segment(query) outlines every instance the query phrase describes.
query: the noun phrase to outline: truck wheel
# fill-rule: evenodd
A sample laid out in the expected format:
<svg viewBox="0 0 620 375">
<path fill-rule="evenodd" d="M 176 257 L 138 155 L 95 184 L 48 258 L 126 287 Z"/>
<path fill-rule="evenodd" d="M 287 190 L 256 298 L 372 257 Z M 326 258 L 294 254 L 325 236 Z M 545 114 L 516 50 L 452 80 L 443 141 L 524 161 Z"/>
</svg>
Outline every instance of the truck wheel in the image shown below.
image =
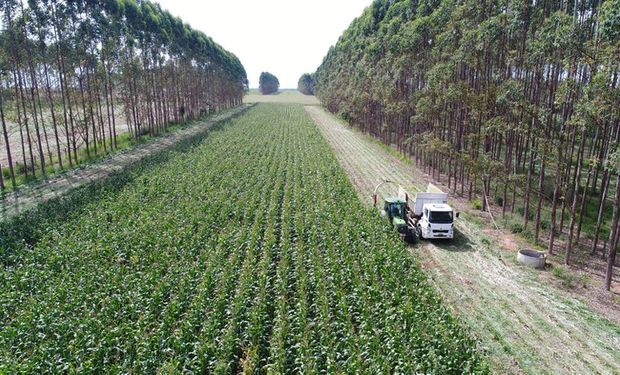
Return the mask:
<svg viewBox="0 0 620 375">
<path fill-rule="evenodd" d="M 422 236 L 422 231 L 420 226 L 417 226 L 417 237 L 422 240 L 424 239 L 423 234 Z"/>
<path fill-rule="evenodd" d="M 406 241 L 407 242 L 413 244 L 417 242 L 417 238 L 418 238 L 417 234 L 417 230 L 414 229 L 409 231 L 408 232 L 405 239 Z"/>
</svg>

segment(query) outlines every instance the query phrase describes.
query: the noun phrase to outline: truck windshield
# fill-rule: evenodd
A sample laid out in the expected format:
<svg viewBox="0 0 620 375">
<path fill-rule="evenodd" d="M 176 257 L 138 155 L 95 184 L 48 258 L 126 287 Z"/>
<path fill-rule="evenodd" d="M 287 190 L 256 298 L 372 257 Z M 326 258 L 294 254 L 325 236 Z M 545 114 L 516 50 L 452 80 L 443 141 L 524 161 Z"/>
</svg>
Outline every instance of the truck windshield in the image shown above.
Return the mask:
<svg viewBox="0 0 620 375">
<path fill-rule="evenodd" d="M 429 217 L 429 223 L 445 224 L 449 224 L 453 222 L 453 213 L 450 211 L 431 211 Z"/>
</svg>

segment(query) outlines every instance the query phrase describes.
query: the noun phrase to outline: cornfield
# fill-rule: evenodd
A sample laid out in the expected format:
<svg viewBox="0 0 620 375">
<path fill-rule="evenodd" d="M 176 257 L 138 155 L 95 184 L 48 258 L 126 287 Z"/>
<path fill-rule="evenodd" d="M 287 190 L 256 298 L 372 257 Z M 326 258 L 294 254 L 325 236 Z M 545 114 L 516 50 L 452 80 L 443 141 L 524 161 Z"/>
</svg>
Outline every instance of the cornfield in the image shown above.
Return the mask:
<svg viewBox="0 0 620 375">
<path fill-rule="evenodd" d="M 0 373 L 190 372 L 195 373 L 460 373 L 487 372 L 486 364 L 474 340 L 450 314 L 396 234 L 376 213 L 362 205 L 332 152 L 300 105 L 260 104 L 242 116 L 222 124 L 209 133 L 104 181 L 0 226 L 0 322 Z"/>
</svg>

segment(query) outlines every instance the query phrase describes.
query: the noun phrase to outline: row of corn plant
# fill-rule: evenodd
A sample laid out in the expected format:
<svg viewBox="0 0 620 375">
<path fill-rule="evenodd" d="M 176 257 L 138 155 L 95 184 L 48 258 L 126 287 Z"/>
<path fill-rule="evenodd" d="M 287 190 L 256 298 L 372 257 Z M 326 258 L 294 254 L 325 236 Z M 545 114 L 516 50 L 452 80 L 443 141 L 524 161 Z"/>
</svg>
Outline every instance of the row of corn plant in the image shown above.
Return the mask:
<svg viewBox="0 0 620 375">
<path fill-rule="evenodd" d="M 261 104 L 207 133 L 99 183 L 52 202 L 0 226 L 0 319 L 0 373 L 241 373 L 486 373 L 486 364 L 475 342 L 446 308 L 404 246 L 376 213 L 364 208 L 328 146 L 301 106 Z"/>
</svg>

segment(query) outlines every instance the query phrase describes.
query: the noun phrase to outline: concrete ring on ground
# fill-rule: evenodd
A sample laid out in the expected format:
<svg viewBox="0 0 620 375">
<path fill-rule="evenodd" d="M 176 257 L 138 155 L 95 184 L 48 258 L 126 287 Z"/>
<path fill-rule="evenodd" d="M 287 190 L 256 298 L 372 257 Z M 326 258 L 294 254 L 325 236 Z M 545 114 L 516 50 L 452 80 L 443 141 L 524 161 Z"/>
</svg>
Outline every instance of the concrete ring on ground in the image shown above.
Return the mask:
<svg viewBox="0 0 620 375">
<path fill-rule="evenodd" d="M 546 263 L 546 254 L 544 253 L 529 249 L 522 249 L 518 251 L 517 260 L 522 263 L 531 267 L 538 268 L 544 268 Z"/>
</svg>

